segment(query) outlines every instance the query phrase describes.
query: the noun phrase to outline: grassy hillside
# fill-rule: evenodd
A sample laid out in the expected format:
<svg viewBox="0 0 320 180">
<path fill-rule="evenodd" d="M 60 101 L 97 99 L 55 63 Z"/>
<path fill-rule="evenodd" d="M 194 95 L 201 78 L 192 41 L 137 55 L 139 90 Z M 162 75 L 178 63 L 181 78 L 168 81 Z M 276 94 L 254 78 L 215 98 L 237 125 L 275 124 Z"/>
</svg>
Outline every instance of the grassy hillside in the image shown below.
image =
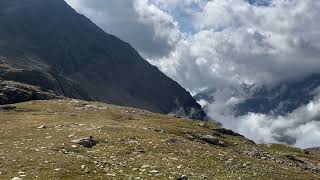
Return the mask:
<svg viewBox="0 0 320 180">
<path fill-rule="evenodd" d="M 0 113 L 0 179 L 9 179 L 15 177 L 19 177 L 23 179 L 320 179 L 320 156 L 316 154 L 311 155 L 302 150 L 293 148 L 283 145 L 256 145 L 251 141 L 235 133 L 222 129 L 214 124 L 165 116 L 136 109 L 120 107 L 106 104 L 72 100 L 54 100 L 50 101 L 35 101 L 13 105 L 16 109 L 1 108 Z M 70 141 L 92 135 L 99 143 L 92 148 L 85 148 Z"/>
</svg>

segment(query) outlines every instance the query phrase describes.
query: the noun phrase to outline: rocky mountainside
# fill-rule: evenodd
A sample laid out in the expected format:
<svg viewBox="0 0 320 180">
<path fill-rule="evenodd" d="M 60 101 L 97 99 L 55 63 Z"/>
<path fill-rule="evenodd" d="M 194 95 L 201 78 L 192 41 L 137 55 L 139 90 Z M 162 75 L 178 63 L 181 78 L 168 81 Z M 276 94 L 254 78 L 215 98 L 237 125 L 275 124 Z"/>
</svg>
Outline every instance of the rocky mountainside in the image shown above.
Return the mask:
<svg viewBox="0 0 320 180">
<path fill-rule="evenodd" d="M 171 179 L 175 180 L 196 179 L 279 179 L 283 180 L 306 179 L 320 179 L 320 154 L 318 149 L 298 149 L 283 145 L 270 144 L 266 145 L 257 144 L 230 130 L 221 128 L 216 124 L 177 118 L 153 113 L 147 111 L 104 104 L 69 99 L 69 100 L 32 101 L 0 107 L 0 179 L 20 178 L 25 179 Z"/>
<path fill-rule="evenodd" d="M 194 100 L 190 94 L 176 82 L 169 78 L 141 57 L 129 44 L 122 41 L 116 37 L 106 33 L 85 17 L 79 14 L 62 0 L 0 0 L 0 80 L 12 81 L 39 87 L 44 92 L 52 92 L 57 96 L 63 96 L 88 100 L 93 99 L 110 103 L 140 108 L 161 113 L 176 113 L 182 116 L 188 116 L 199 119 L 204 119 L 206 115 L 199 104 Z"/>
<path fill-rule="evenodd" d="M 251 86 L 247 86 L 243 85 L 240 89 L 234 89 L 230 96 L 231 97 L 235 97 L 243 100 L 240 101 L 232 107 L 235 115 L 243 115 L 249 112 L 268 114 L 277 115 L 284 115 L 290 113 L 299 107 L 307 104 L 317 96 L 319 95 L 320 79 L 320 74 L 314 74 L 309 76 L 302 79 L 298 79 L 286 82 L 283 82 L 275 86 L 269 87 L 265 86 L 259 87 Z M 216 91 L 215 89 L 210 89 L 200 93 L 195 96 L 195 99 L 200 100 L 204 100 L 210 103 L 215 101 L 214 95 Z"/>
</svg>

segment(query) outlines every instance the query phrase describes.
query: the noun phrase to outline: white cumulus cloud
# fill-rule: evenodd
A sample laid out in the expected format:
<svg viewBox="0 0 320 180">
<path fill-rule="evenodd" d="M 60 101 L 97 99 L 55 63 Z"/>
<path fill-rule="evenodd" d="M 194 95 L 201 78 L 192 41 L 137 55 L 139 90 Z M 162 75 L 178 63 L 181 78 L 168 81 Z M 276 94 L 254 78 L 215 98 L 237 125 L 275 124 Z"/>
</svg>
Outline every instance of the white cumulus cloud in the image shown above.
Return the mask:
<svg viewBox="0 0 320 180">
<path fill-rule="evenodd" d="M 299 147 L 305 148 L 314 147 L 320 147 L 320 102 L 320 98 L 318 97 L 308 104 L 297 109 L 291 113 L 284 116 L 276 116 L 261 114 L 250 113 L 246 115 L 237 117 L 231 115 L 231 113 L 225 114 L 217 116 L 223 123 L 225 127 L 230 128 L 259 143 L 285 143 Z M 209 109 L 215 116 L 217 111 L 219 111 L 218 106 L 219 102 L 216 105 L 212 104 L 209 107 Z M 221 114 L 221 112 L 217 113 Z"/>
</svg>

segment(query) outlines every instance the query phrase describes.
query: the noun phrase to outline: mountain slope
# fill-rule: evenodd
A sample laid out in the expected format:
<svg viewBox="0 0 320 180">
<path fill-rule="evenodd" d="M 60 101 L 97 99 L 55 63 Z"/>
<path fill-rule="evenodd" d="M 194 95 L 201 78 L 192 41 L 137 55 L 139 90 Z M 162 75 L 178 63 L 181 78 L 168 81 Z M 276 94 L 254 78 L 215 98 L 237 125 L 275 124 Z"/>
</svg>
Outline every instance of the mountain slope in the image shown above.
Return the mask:
<svg viewBox="0 0 320 180">
<path fill-rule="evenodd" d="M 155 67 L 151 65 L 138 54 L 130 45 L 111 35 L 106 33 L 85 17 L 76 12 L 62 0 L 0 0 L 0 63 L 24 73 L 14 81 L 29 84 L 34 75 L 24 79 L 25 73 L 29 75 L 35 73 L 42 74 L 41 77 L 45 77 L 42 82 L 32 80 L 31 85 L 54 91 L 59 95 L 75 98 L 87 99 L 91 98 L 110 103 L 141 108 L 160 113 L 177 113 L 199 119 L 205 119 L 205 113 L 188 92 L 177 83 L 166 76 Z M 51 86 L 44 86 L 46 81 L 51 82 Z M 3 76 L 1 78 L 5 80 L 12 76 Z"/>
<path fill-rule="evenodd" d="M 302 150 L 283 145 L 258 145 L 236 133 L 226 129 L 222 129 L 216 124 L 177 118 L 156 114 L 141 110 L 98 103 L 74 100 L 53 100 L 48 101 L 33 101 L 0 108 L 0 179 L 9 179 L 20 176 L 24 179 L 180 179 L 284 179 L 320 179 L 320 155 L 316 150 Z M 76 139 L 92 136 L 98 143 L 90 149 L 74 143 Z"/>
</svg>

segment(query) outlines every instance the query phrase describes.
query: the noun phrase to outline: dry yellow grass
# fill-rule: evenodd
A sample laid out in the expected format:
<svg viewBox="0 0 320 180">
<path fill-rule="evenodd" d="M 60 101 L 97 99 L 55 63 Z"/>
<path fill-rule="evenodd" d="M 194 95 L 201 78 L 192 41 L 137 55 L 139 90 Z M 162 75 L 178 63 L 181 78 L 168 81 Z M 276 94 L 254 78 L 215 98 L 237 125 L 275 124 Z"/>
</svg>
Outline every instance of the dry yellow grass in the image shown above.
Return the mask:
<svg viewBox="0 0 320 180">
<path fill-rule="evenodd" d="M 301 150 L 282 145 L 256 145 L 243 137 L 224 134 L 213 130 L 219 128 L 215 124 L 176 118 L 135 109 L 115 106 L 99 103 L 74 100 L 54 100 L 50 101 L 36 101 L 16 104 L 17 110 L 9 112 L 0 112 L 0 179 L 9 179 L 15 177 L 19 177 L 23 179 L 177 179 L 184 175 L 190 179 L 320 179 L 316 169 L 320 159 L 314 155 L 307 155 Z M 91 136 L 96 138 L 99 142 L 94 148 L 87 148 L 71 143 L 71 140 Z M 209 135 L 215 136 L 225 143 L 226 147 L 212 145 L 193 137 L 194 134 Z M 310 163 L 306 169 L 299 160 Z M 315 165 L 315 169 L 309 168 Z"/>
</svg>

